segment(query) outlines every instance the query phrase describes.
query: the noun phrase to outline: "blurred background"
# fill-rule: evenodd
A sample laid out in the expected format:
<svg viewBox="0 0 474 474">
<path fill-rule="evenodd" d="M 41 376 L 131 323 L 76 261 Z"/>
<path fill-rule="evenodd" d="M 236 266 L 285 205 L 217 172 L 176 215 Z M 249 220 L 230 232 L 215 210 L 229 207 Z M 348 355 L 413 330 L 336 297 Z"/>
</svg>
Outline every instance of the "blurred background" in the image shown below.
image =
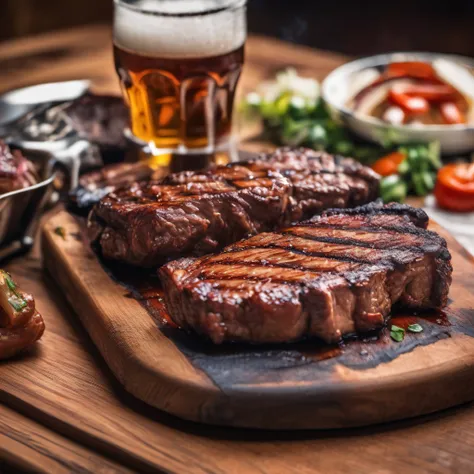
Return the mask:
<svg viewBox="0 0 474 474">
<path fill-rule="evenodd" d="M 251 32 L 268 35 L 318 48 L 354 55 L 362 55 L 395 50 L 422 50 L 455 53 L 474 56 L 474 0 L 429 1 L 425 0 L 372 1 L 336 0 L 321 1 L 315 0 L 249 0 L 249 28 Z M 110 22 L 112 14 L 112 0 L 1 0 L 2 12 L 0 19 L 0 40 L 8 39 L 86 24 Z"/>
</svg>

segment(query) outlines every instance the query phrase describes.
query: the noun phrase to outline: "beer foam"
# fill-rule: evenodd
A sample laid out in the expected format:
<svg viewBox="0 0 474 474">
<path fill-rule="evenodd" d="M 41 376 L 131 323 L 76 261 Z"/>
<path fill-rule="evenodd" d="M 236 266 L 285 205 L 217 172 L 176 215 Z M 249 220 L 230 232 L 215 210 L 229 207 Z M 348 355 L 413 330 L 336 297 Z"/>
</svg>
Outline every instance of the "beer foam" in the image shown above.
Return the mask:
<svg viewBox="0 0 474 474">
<path fill-rule="evenodd" d="M 237 49 L 244 44 L 246 36 L 246 18 L 244 2 L 233 0 L 181 0 L 175 1 L 166 0 L 159 2 L 147 0 L 136 3 L 131 6 L 127 6 L 116 0 L 115 4 L 114 41 L 116 45 L 126 50 L 147 56 L 167 58 L 191 58 L 215 56 L 227 53 Z"/>
</svg>

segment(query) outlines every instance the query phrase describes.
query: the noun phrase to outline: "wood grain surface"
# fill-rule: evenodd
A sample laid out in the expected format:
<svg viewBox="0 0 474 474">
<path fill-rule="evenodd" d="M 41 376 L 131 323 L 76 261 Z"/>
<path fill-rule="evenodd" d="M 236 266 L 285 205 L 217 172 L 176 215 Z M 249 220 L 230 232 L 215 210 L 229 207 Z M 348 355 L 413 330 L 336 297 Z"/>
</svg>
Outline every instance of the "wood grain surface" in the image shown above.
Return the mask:
<svg viewBox="0 0 474 474">
<path fill-rule="evenodd" d="M 75 309 L 85 327 L 114 374 L 129 392 L 138 398 L 160 409 L 189 420 L 213 424 L 272 429 L 340 428 L 378 423 L 419 415 L 442 409 L 474 399 L 474 384 L 462 383 L 474 377 L 474 298 L 469 277 L 474 269 L 471 259 L 442 228 L 431 225 L 445 237 L 453 256 L 454 275 L 449 304 L 442 313 L 429 313 L 421 321 L 412 315 L 408 324 L 421 323 L 425 330 L 418 335 L 407 334 L 402 344 L 391 341 L 387 330 L 375 341 L 348 341 L 343 349 L 310 343 L 276 348 L 216 347 L 162 323 L 166 309 L 157 296 L 160 282 L 152 277 L 145 278 L 145 295 L 152 295 L 140 302 L 133 297 L 144 298 L 132 287 L 138 283 L 134 278 L 127 279 L 127 287 L 113 280 L 91 250 L 78 219 L 64 211 L 48 221 L 43 231 L 43 250 L 44 264 Z M 406 315 L 395 318 L 394 323 L 402 327 Z M 66 238 L 57 235 L 55 231 L 59 226 L 65 230 Z M 143 272 L 137 272 L 136 279 L 143 278 Z M 126 269 L 127 277 L 133 271 Z"/>
<path fill-rule="evenodd" d="M 43 339 L 30 355 L 1 365 L 0 400 L 23 414 L 92 449 L 106 454 L 117 462 L 145 472 L 202 473 L 277 473 L 322 473 L 347 474 L 428 472 L 433 473 L 470 472 L 474 466 L 474 404 L 469 405 L 432 416 L 370 428 L 339 431 L 271 432 L 217 428 L 181 421 L 142 404 L 128 395 L 118 384 L 52 279 L 43 273 L 38 257 L 30 256 L 13 267 L 17 282 L 35 293 L 40 311 L 44 314 L 47 330 Z"/>
<path fill-rule="evenodd" d="M 73 472 L 79 472 L 95 474 L 124 474 L 134 472 L 114 462 L 101 455 L 95 453 L 49 429 L 2 405 L 0 409 L 0 458 L 6 462 L 12 470 L 20 469 L 24 471 L 45 474 L 67 474 Z M 0 472 L 4 472 L 0 465 Z"/>
<path fill-rule="evenodd" d="M 31 420 L 83 445 L 91 457 L 100 452 L 116 462 L 142 472 L 205 473 L 332 473 L 336 474 L 399 473 L 466 473 L 474 471 L 474 403 L 432 415 L 370 428 L 339 431 L 271 432 L 217 428 L 181 421 L 158 410 L 150 408 L 129 395 L 117 382 L 55 283 L 42 269 L 40 252 L 37 246 L 30 255 L 13 261 L 6 267 L 23 287 L 34 294 L 47 326 L 44 338 L 30 354 L 0 366 L 0 401 Z M 110 51 L 110 30 L 105 26 L 56 33 L 7 43 L 0 46 L 0 89 L 4 90 L 38 82 L 87 77 L 91 77 L 97 90 L 118 92 Z M 248 90 L 262 77 L 268 77 L 286 62 L 321 78 L 345 58 L 259 38 L 251 38 L 241 90 Z M 51 447 L 55 457 L 63 465 L 68 465 L 71 454 Z M 14 453 L 13 446 L 0 453 L 2 461 Z M 26 447 L 34 446 L 34 437 L 25 441 Z M 26 449 L 23 459 L 29 457 Z"/>
</svg>

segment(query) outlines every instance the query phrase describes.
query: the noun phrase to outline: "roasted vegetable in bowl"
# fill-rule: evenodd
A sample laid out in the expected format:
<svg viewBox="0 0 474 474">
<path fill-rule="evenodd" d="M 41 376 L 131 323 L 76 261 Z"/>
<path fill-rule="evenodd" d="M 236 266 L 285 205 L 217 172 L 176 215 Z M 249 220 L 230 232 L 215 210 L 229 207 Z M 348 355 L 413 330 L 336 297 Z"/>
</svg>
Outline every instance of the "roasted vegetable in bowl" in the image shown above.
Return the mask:
<svg viewBox="0 0 474 474">
<path fill-rule="evenodd" d="M 393 62 L 388 64 L 382 72 L 373 69 L 372 81 L 363 87 L 348 101 L 347 106 L 353 109 L 356 114 L 370 116 L 393 125 L 409 125 L 414 126 L 467 124 L 473 119 L 474 77 L 467 68 L 455 62 L 444 59 L 436 59 L 432 63 L 420 61 Z M 363 74 L 368 77 L 368 70 L 363 70 Z"/>
</svg>

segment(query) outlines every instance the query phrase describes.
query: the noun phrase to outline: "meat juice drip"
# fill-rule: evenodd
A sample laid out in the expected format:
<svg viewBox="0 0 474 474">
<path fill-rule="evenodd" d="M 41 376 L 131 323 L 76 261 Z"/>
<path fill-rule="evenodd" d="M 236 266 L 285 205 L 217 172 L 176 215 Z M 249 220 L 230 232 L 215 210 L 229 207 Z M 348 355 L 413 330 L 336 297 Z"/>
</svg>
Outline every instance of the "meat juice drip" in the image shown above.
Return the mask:
<svg viewBox="0 0 474 474">
<path fill-rule="evenodd" d="M 426 312 L 400 313 L 394 314 L 388 322 L 386 327 L 378 331 L 374 331 L 367 333 L 345 337 L 341 343 L 336 345 L 328 345 L 318 342 L 307 342 L 295 345 L 294 350 L 298 352 L 305 361 L 318 362 L 338 357 L 352 353 L 357 357 L 360 356 L 361 359 L 369 359 L 384 347 L 393 345 L 397 347 L 397 343 L 390 338 L 390 328 L 393 324 L 408 331 L 408 326 L 415 324 L 419 324 L 428 330 L 423 333 L 415 334 L 407 333 L 423 341 L 434 336 L 424 322 L 428 323 L 437 327 L 450 327 L 451 323 L 446 312 L 440 310 L 436 311 L 431 310 Z"/>
<path fill-rule="evenodd" d="M 344 344 L 329 345 L 322 343 L 304 343 L 302 347 L 297 345 L 295 348 L 299 354 L 301 354 L 302 359 L 314 362 L 317 362 L 334 358 L 342 355 L 344 348 Z"/>
<path fill-rule="evenodd" d="M 160 290 L 161 296 L 157 297 L 148 297 L 144 296 L 142 303 L 153 317 L 163 326 L 168 326 L 173 328 L 177 328 L 179 327 L 171 318 L 166 308 L 162 295 L 162 291 Z"/>
<path fill-rule="evenodd" d="M 163 292 L 159 279 L 153 269 L 149 271 L 127 265 L 109 261 L 102 261 L 103 267 L 111 277 L 130 292 L 129 296 L 137 300 L 150 314 L 161 327 L 168 326 L 174 328 L 178 327 L 172 320 L 167 312 L 163 298 Z"/>
<path fill-rule="evenodd" d="M 417 323 L 423 326 L 422 321 L 426 321 L 426 322 L 440 326 L 448 327 L 452 325 L 451 324 L 445 311 L 439 310 L 435 311 L 431 310 L 426 312 L 414 312 L 410 314 L 396 314 L 392 317 L 390 323 L 389 321 L 388 326 L 392 325 L 392 324 L 407 330 L 408 326 L 412 325 Z"/>
</svg>

